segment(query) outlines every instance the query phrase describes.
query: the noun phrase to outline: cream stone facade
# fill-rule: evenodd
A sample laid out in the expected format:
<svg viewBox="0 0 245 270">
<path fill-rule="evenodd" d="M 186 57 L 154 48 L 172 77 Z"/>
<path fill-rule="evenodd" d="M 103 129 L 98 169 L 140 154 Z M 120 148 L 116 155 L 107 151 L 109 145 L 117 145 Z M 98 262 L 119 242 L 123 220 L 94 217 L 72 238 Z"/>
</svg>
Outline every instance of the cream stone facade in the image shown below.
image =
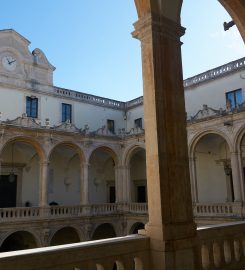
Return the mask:
<svg viewBox="0 0 245 270">
<path fill-rule="evenodd" d="M 44 53 L 39 49 L 30 52 L 27 46 L 31 43 L 12 29 L 0 31 L 0 161 L 1 169 L 0 242 L 1 251 L 53 245 L 131 234 L 142 228 L 148 221 L 143 97 L 123 103 L 122 102 L 54 86 L 52 81 L 54 68 L 48 61 Z M 243 206 L 245 199 L 244 178 L 245 156 L 244 152 L 245 114 L 245 57 L 184 81 L 186 106 L 189 161 L 191 180 L 193 210 L 197 224 L 211 224 L 244 219 L 245 211 Z M 229 103 L 229 94 L 236 99 L 234 104 Z"/>
</svg>

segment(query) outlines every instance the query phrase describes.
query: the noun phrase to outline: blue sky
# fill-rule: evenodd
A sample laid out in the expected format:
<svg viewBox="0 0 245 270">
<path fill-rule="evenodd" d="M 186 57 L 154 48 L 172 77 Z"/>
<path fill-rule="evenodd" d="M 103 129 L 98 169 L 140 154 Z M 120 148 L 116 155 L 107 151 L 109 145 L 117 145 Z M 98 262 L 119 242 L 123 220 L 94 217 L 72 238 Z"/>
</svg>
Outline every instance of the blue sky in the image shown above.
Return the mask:
<svg viewBox="0 0 245 270">
<path fill-rule="evenodd" d="M 142 85 L 140 43 L 130 36 L 133 29 L 133 23 L 137 20 L 137 16 L 133 0 L 34 0 L 2 0 L 1 7 L 0 25 L 2 29 L 7 28 L 13 28 L 31 41 L 30 50 L 38 47 L 43 50 L 49 60 L 56 68 L 54 75 L 54 84 L 58 86 L 84 92 L 125 101 L 138 97 L 143 94 Z M 184 43 L 182 47 L 184 76 L 186 78 L 217 66 L 244 56 L 244 45 L 235 27 L 227 32 L 223 32 L 223 22 L 231 19 L 217 0 L 185 0 L 182 13 L 182 25 L 187 28 L 186 35 L 181 39 Z"/>
</svg>

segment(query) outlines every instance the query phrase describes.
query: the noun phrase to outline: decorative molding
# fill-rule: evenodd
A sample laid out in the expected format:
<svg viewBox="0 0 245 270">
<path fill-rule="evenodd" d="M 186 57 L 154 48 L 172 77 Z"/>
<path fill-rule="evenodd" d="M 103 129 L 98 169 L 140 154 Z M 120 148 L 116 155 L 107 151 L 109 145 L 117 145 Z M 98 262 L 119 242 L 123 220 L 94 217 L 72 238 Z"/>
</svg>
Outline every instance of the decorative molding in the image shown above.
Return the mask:
<svg viewBox="0 0 245 270">
<path fill-rule="evenodd" d="M 23 114 L 22 117 L 18 117 L 13 120 L 11 120 L 7 119 L 6 121 L 2 121 L 2 123 L 9 125 L 19 126 L 23 127 L 34 128 L 41 128 L 41 125 L 39 121 L 38 123 L 38 120 L 31 118 L 26 116 L 26 114 Z"/>
<path fill-rule="evenodd" d="M 55 126 L 54 127 L 55 130 L 64 131 L 72 132 L 76 132 L 76 133 L 80 131 L 80 129 L 79 129 L 73 124 L 69 122 L 71 121 L 67 120 L 66 122 L 59 124 L 61 125 Z"/>
</svg>

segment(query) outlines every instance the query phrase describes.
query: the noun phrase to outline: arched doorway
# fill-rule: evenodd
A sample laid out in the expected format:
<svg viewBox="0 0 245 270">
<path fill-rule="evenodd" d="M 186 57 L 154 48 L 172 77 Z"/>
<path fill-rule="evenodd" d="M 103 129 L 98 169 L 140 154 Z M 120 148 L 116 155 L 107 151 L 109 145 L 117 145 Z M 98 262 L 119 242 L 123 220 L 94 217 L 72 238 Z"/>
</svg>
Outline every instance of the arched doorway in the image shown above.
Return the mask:
<svg viewBox="0 0 245 270">
<path fill-rule="evenodd" d="M 35 237 L 29 232 L 25 231 L 17 231 L 19 232 L 15 232 L 8 236 L 3 242 L 0 249 L 0 252 L 4 252 L 20 250 L 36 248 L 38 247 Z"/>
<path fill-rule="evenodd" d="M 223 203 L 229 201 L 231 202 L 234 201 L 234 190 L 232 178 L 232 174 L 230 156 L 230 150 L 228 145 L 225 139 L 221 136 L 217 134 L 211 133 L 200 138 L 196 145 L 194 152 L 194 157 L 196 169 L 196 176 L 197 182 L 198 196 L 199 202 L 206 202 Z"/>
<path fill-rule="evenodd" d="M 147 190 L 146 169 L 146 158 L 145 149 L 141 148 L 135 148 L 131 154 L 131 157 L 129 163 L 130 170 L 131 188 L 131 198 L 133 202 L 143 203 L 147 202 Z"/>
<path fill-rule="evenodd" d="M 93 151 L 90 157 L 89 164 L 90 164 L 89 169 L 89 199 L 90 203 L 116 203 L 116 197 L 115 174 L 115 159 L 112 150 L 102 147 L 100 147 Z"/>
<path fill-rule="evenodd" d="M 51 246 L 67 244 L 80 242 L 80 240 L 79 236 L 77 232 L 74 228 L 70 227 L 66 227 L 57 231 L 52 238 L 51 242 L 50 243 Z"/>
<path fill-rule="evenodd" d="M 77 149 L 77 147 L 72 144 L 67 144 L 63 143 L 56 146 L 52 151 L 50 155 L 49 175 L 48 196 L 50 205 L 76 205 L 80 203 L 80 194 L 81 172 L 81 158 L 80 153 Z"/>
<path fill-rule="evenodd" d="M 1 156 L 1 170 L 0 193 L 0 208 L 7 207 L 34 206 L 38 206 L 39 202 L 39 185 L 40 163 L 40 158 L 39 154 L 34 146 L 30 143 L 25 141 L 14 140 L 7 143 L 3 149 Z"/>
<path fill-rule="evenodd" d="M 109 223 L 105 223 L 100 225 L 95 229 L 95 230 L 92 236 L 92 240 L 96 240 L 110 238 L 116 237 L 116 235 L 113 225 Z"/>
</svg>

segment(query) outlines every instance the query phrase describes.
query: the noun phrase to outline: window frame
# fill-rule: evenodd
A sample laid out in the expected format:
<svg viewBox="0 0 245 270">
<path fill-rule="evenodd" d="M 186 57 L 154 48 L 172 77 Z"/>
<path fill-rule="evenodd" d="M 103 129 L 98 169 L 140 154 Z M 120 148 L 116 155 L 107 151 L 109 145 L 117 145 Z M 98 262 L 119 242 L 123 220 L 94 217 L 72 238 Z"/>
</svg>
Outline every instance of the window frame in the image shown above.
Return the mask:
<svg viewBox="0 0 245 270">
<path fill-rule="evenodd" d="M 62 103 L 61 114 L 61 122 L 64 123 L 68 120 L 69 120 L 71 124 L 72 122 L 72 105 L 67 103 Z M 68 114 L 67 108 L 69 108 L 69 112 Z"/>
<path fill-rule="evenodd" d="M 26 97 L 26 113 L 27 117 L 34 118 L 38 118 L 38 99 L 37 97 L 27 96 Z"/>
<path fill-rule="evenodd" d="M 107 127 L 108 131 L 109 131 L 113 134 L 115 134 L 115 121 L 111 119 L 107 119 Z M 112 123 L 112 128 L 110 127 L 111 125 Z"/>
<path fill-rule="evenodd" d="M 143 128 L 143 124 L 142 117 L 135 119 L 134 122 L 135 128 L 138 128 L 142 129 Z M 138 123 L 139 121 L 140 125 Z"/>
<path fill-rule="evenodd" d="M 226 101 L 227 106 L 230 103 L 230 109 L 233 110 L 239 107 L 239 105 L 243 103 L 244 102 L 243 97 L 243 95 L 242 88 L 238 88 L 238 89 L 230 91 L 225 93 Z M 238 94 L 241 95 L 242 100 L 241 101 L 240 103 L 239 101 Z M 232 97 L 232 99 L 229 98 L 230 94 Z M 229 100 L 229 103 L 228 102 Z M 232 104 L 233 103 L 235 104 Z"/>
</svg>

